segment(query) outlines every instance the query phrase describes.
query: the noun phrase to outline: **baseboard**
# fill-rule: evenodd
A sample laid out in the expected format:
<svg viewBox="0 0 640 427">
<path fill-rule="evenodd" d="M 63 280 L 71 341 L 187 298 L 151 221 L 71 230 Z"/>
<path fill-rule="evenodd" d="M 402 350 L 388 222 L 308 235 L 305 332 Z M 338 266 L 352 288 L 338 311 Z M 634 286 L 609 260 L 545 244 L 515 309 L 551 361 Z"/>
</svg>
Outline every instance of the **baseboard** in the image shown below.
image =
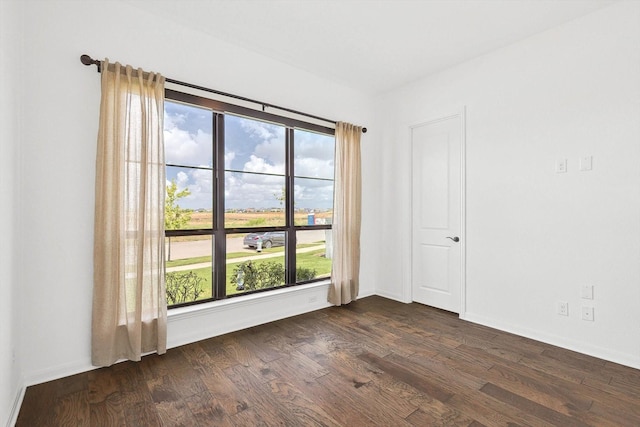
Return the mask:
<svg viewBox="0 0 640 427">
<path fill-rule="evenodd" d="M 29 373 L 30 374 L 25 375 L 25 387 L 43 383 L 49 381 L 74 375 L 96 369 L 91 363 L 90 357 L 85 360 L 79 360 L 72 363 L 68 363 Z"/>
<path fill-rule="evenodd" d="M 7 427 L 11 427 L 15 426 L 18 417 L 22 402 L 23 401 L 26 389 L 26 385 L 18 389 L 7 421 Z"/>
<path fill-rule="evenodd" d="M 412 301 L 405 301 L 405 300 L 402 295 L 399 295 L 383 291 L 376 291 L 374 294 L 388 299 L 404 303 L 408 303 Z"/>
<path fill-rule="evenodd" d="M 542 331 L 507 324 L 499 320 L 467 312 L 463 320 L 489 327 L 541 342 L 587 355 L 640 370 L 640 358 L 632 355 L 613 351 L 610 349 L 570 339 L 566 337 L 546 333 Z"/>
<path fill-rule="evenodd" d="M 377 295 L 373 290 L 369 290 L 365 291 L 361 291 L 358 296 L 357 298 L 360 299 L 372 296 Z"/>
</svg>

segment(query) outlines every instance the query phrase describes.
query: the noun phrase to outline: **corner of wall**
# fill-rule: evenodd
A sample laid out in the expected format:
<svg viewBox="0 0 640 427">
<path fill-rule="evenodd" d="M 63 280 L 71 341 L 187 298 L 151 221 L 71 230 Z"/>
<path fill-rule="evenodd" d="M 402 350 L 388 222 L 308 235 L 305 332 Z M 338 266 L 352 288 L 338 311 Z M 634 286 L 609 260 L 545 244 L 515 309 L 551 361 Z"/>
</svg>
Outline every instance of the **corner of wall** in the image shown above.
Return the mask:
<svg viewBox="0 0 640 427">
<path fill-rule="evenodd" d="M 23 401 L 26 390 L 26 386 L 22 386 L 17 390 L 7 421 L 7 427 L 11 427 L 15 425 L 20 411 L 21 405 Z"/>
</svg>

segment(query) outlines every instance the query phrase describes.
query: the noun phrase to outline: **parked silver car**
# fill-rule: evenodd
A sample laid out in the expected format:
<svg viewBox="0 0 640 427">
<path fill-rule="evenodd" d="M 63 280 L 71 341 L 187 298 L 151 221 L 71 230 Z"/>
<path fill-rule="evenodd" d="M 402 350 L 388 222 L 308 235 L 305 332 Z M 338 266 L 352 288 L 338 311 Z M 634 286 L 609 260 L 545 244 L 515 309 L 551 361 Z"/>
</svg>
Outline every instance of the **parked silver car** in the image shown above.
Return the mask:
<svg viewBox="0 0 640 427">
<path fill-rule="evenodd" d="M 255 233 L 249 233 L 244 237 L 243 244 L 248 247 L 253 249 L 257 249 L 259 242 L 262 242 L 262 248 L 268 249 L 268 248 L 285 245 L 285 231 L 273 231 L 275 232 Z"/>
</svg>

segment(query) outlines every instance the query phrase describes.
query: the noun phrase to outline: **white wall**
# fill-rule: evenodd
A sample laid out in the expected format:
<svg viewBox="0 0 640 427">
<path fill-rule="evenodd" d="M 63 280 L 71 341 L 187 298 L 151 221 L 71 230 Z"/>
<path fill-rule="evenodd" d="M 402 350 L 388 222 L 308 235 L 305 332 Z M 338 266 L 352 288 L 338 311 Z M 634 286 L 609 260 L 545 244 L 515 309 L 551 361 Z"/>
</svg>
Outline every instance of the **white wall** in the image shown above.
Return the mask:
<svg viewBox="0 0 640 427">
<path fill-rule="evenodd" d="M 368 125 L 372 122 L 372 100 L 364 95 L 254 53 L 246 51 L 146 13 L 142 10 L 121 2 L 89 1 L 26 2 L 26 18 L 22 23 L 25 40 L 23 78 L 31 84 L 23 89 L 25 126 L 21 143 L 22 160 L 19 192 L 22 196 L 20 233 L 22 262 L 17 267 L 23 274 L 18 287 L 25 302 L 21 308 L 22 365 L 27 385 L 89 368 L 92 283 L 92 257 L 95 149 L 99 106 L 99 74 L 79 63 L 79 56 L 84 53 L 160 72 L 165 76 L 254 98 L 327 117 Z M 326 287 L 297 289 L 280 301 L 271 298 L 239 304 L 234 310 L 226 304 L 199 314 L 190 313 L 172 317 L 169 324 L 169 346 L 257 323 L 326 306 Z M 376 173 L 369 167 L 378 155 L 367 147 L 368 135 L 364 139 L 365 208 L 373 204 L 368 176 Z M 373 293 L 373 279 L 366 249 L 363 254 L 363 294 Z M 375 235 L 367 230 L 376 221 L 365 214 L 363 244 L 366 248 Z"/>
<path fill-rule="evenodd" d="M 20 62 L 19 49 L 20 39 L 16 24 L 20 16 L 20 9 L 16 1 L 1 1 L 0 6 L 0 79 L 0 110 L 0 424 L 4 425 L 9 423 L 19 399 L 22 379 L 19 360 L 14 360 L 14 351 L 18 350 L 19 342 L 16 318 L 18 311 L 19 295 L 17 290 L 16 243 L 14 231 L 18 221 L 14 211 L 20 194 L 13 189 L 17 183 L 16 175 L 19 170 L 18 161 L 18 144 L 14 143 L 19 139 L 19 100 L 17 96 L 17 88 L 20 83 L 18 68 Z"/>
<path fill-rule="evenodd" d="M 400 300 L 410 300 L 409 275 L 397 281 L 398 271 L 409 271 L 411 231 L 410 218 L 409 125 L 467 108 L 467 312 L 463 314 L 466 319 L 640 368 L 640 324 L 637 307 L 640 302 L 640 48 L 640 2 L 622 2 L 379 97 L 378 101 L 379 123 L 385 123 L 382 132 L 383 185 L 380 196 L 387 208 L 381 215 L 383 223 L 398 225 L 381 229 L 386 265 L 377 272 L 376 292 Z M 580 287 L 585 283 L 595 285 L 595 322 L 581 321 L 580 306 L 590 304 L 580 299 Z M 577 171 L 580 156 L 593 156 L 592 172 Z M 568 173 L 556 175 L 554 162 L 560 158 L 568 158 Z M 556 315 L 556 302 L 569 301 L 569 318 Z"/>
</svg>

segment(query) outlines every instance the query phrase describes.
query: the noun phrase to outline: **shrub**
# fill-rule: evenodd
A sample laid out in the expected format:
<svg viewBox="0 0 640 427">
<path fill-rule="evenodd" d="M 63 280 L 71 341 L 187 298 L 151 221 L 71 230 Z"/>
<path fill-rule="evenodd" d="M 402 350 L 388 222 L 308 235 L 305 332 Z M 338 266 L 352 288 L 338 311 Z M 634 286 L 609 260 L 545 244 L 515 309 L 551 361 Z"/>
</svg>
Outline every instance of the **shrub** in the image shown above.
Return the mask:
<svg viewBox="0 0 640 427">
<path fill-rule="evenodd" d="M 204 291 L 201 287 L 202 278 L 197 276 L 193 271 L 190 271 L 185 273 L 173 272 L 166 274 L 166 293 L 168 305 L 172 305 L 186 302 L 195 301 Z"/>
<path fill-rule="evenodd" d="M 283 265 L 275 262 L 267 262 L 258 264 L 251 261 L 247 261 L 237 265 L 234 269 L 232 277 L 230 279 L 231 283 L 238 285 L 238 290 L 254 290 L 277 286 L 284 283 L 285 275 L 285 270 Z M 238 276 L 241 275 L 243 282 L 242 286 L 238 282 Z"/>
<path fill-rule="evenodd" d="M 300 267 L 296 269 L 296 281 L 299 282 L 311 280 L 316 277 L 317 274 L 317 270 L 301 267 Z"/>
<path fill-rule="evenodd" d="M 247 261 L 237 265 L 233 270 L 233 274 L 230 279 L 230 283 L 237 286 L 237 290 L 252 290 L 261 289 L 278 286 L 285 283 L 285 268 L 281 263 L 273 262 L 265 262 L 258 264 L 251 261 Z M 296 271 L 296 281 L 307 281 L 316 277 L 316 270 L 305 268 L 298 268 Z M 239 274 L 242 279 L 242 284 L 238 283 Z"/>
</svg>

